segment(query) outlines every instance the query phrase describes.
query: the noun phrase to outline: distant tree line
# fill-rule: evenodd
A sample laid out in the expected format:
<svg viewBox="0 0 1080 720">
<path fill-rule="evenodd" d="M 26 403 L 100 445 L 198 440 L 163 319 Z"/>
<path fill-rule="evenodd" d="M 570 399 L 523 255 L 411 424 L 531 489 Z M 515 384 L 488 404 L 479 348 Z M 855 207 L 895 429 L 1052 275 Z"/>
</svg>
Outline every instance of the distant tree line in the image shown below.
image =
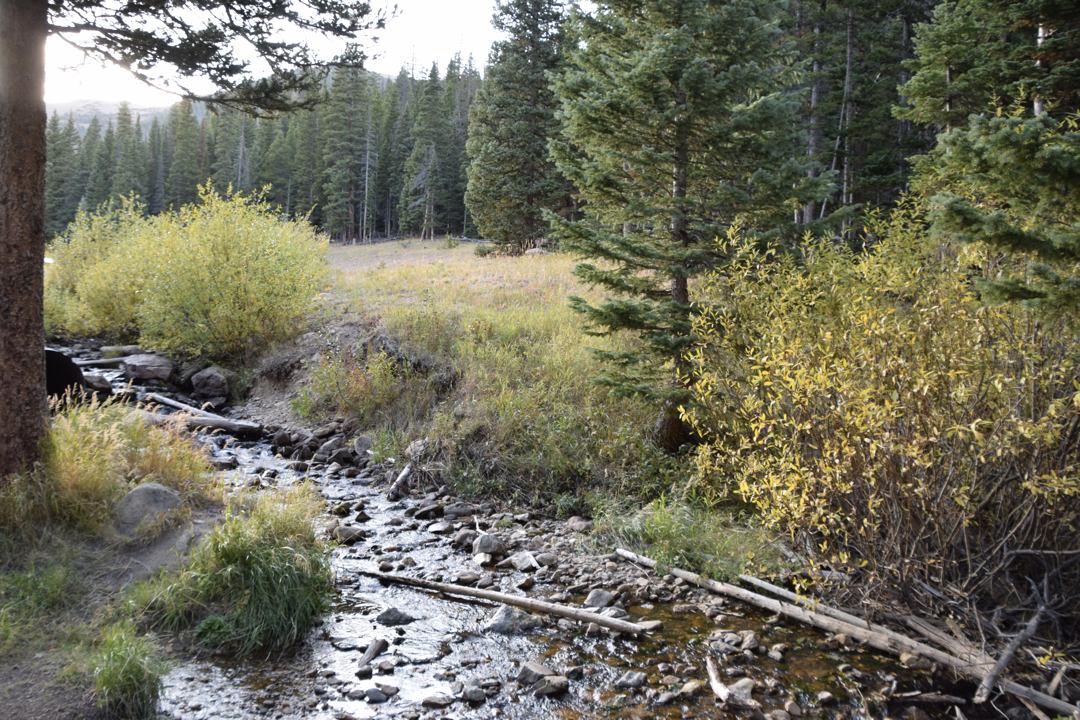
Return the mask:
<svg viewBox="0 0 1080 720">
<path fill-rule="evenodd" d="M 454 58 L 442 77 L 436 65 L 422 79 L 403 69 L 393 81 L 358 69 L 339 68 L 325 90 L 325 101 L 312 110 L 297 111 L 275 118 L 256 118 L 232 108 L 208 113 L 199 122 L 190 101 L 174 104 L 163 122 L 155 116 L 147 128 L 125 102 L 105 125 L 95 116 L 81 137 L 72 117 L 50 116 L 47 132 L 47 231 L 51 237 L 64 230 L 80 208 L 91 210 L 134 194 L 151 215 L 198 200 L 198 186 L 209 180 L 216 190 L 249 192 L 268 188 L 266 197 L 288 217 L 309 216 L 313 223 L 345 242 L 404 233 L 432 237 L 437 234 L 468 235 L 476 232 L 464 203 L 467 164 L 465 150 L 469 110 L 482 81 L 473 63 Z"/>
</svg>

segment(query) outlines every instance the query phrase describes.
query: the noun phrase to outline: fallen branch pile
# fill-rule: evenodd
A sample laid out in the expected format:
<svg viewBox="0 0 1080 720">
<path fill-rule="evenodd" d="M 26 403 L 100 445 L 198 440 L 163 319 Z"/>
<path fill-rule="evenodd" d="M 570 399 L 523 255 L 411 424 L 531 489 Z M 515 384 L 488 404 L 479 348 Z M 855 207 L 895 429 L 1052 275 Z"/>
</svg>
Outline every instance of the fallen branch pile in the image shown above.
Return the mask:
<svg viewBox="0 0 1080 720">
<path fill-rule="evenodd" d="M 798 603 L 794 604 L 767 597 L 740 587 L 702 577 L 698 574 L 676 568 L 667 568 L 670 574 L 709 590 L 833 633 L 844 633 L 862 643 L 891 654 L 913 653 L 954 669 L 961 674 L 976 681 L 986 681 L 988 695 L 1009 658 L 1006 654 L 999 663 L 973 648 L 965 647 L 962 655 L 958 657 L 910 638 L 884 627 L 814 602 L 762 581 L 741 576 L 743 580 Z M 1009 681 L 995 683 L 1001 690 L 1066 716 L 1072 716 L 1080 720 L 1080 708 L 1034 689 Z M 623 549 L 616 549 L 617 555 L 650 568 L 656 568 L 656 561 Z M 953 647 L 959 646 L 959 642 L 952 642 Z"/>
</svg>

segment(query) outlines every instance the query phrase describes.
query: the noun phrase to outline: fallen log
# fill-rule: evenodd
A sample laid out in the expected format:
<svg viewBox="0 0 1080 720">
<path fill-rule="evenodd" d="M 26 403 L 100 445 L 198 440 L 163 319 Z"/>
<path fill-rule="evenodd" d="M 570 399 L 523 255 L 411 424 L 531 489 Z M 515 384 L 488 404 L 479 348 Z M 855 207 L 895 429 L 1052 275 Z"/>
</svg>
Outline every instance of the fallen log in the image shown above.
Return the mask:
<svg viewBox="0 0 1080 720">
<path fill-rule="evenodd" d="M 384 639 L 378 639 L 370 642 L 366 649 L 364 654 L 358 663 L 358 667 L 362 667 L 366 665 L 383 652 L 389 647 L 389 643 Z"/>
<path fill-rule="evenodd" d="M 759 702 L 733 691 L 725 685 L 720 677 L 717 663 L 712 656 L 706 656 L 706 665 L 710 687 L 718 699 L 727 706 L 736 709 L 744 709 L 749 710 L 762 708 Z"/>
<path fill-rule="evenodd" d="M 159 394 L 153 393 L 147 393 L 146 399 L 175 409 L 184 411 L 201 416 L 222 419 L 226 419 L 221 416 L 191 405 L 186 404 Z"/>
<path fill-rule="evenodd" d="M 166 416 L 141 409 L 138 414 L 147 422 L 156 425 L 165 425 L 178 419 L 187 430 L 218 429 L 239 436 L 260 437 L 263 431 L 262 426 L 256 423 L 229 420 L 225 418 L 184 413 Z"/>
<path fill-rule="evenodd" d="M 593 623 L 620 632 L 631 634 L 642 634 L 654 628 L 647 628 L 637 624 L 605 616 L 595 613 L 522 596 L 510 595 L 504 593 L 383 573 L 367 571 L 358 571 L 363 575 L 392 583 L 432 590 L 454 595 L 460 595 L 489 600 L 537 612 L 548 613 L 587 623 Z"/>
<path fill-rule="evenodd" d="M 121 364 L 132 356 L 124 356 L 126 357 L 91 359 L 77 359 L 73 360 L 74 364 L 84 367 L 91 367 L 115 365 Z"/>
<path fill-rule="evenodd" d="M 833 633 L 845 633 L 862 643 L 895 655 L 911 652 L 952 668 L 974 680 L 981 681 L 991 668 L 966 661 L 897 633 L 887 635 L 788 603 L 763 596 L 743 588 L 705 578 L 695 573 L 675 568 L 667 568 L 670 574 L 710 590 Z M 1043 707 L 1080 719 L 1080 708 L 1036 690 L 1011 682 L 1006 682 L 999 685 L 1002 690 L 1021 698 L 1026 698 Z M 625 558 L 652 568 L 657 565 L 656 561 L 620 548 L 615 552 Z"/>
<path fill-rule="evenodd" d="M 1029 621 L 1021 632 L 1016 635 L 993 667 L 983 678 L 974 696 L 974 702 L 979 705 L 988 699 L 998 677 L 1005 669 L 1021 645 L 1034 635 L 1046 607 L 1040 604 L 1035 614 Z"/>
</svg>

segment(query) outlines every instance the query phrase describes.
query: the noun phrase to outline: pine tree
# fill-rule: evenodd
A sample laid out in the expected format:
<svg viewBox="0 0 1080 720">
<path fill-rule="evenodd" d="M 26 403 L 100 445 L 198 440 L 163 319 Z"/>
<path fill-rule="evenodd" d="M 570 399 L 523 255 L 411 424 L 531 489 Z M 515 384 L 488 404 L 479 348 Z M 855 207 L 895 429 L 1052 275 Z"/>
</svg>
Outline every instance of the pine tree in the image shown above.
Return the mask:
<svg viewBox="0 0 1080 720">
<path fill-rule="evenodd" d="M 412 149 L 404 165 L 402 189 L 400 199 L 400 221 L 402 230 L 418 232 L 421 240 L 433 239 L 437 228 L 441 226 L 445 188 L 442 182 L 444 178 L 441 161 L 447 134 L 447 124 L 441 99 L 442 90 L 437 63 L 433 64 L 427 79 L 423 82 L 418 94 L 415 119 L 410 134 Z"/>
<path fill-rule="evenodd" d="M 678 407 L 690 401 L 688 351 L 694 341 L 690 279 L 723 260 L 712 240 L 734 227 L 779 242 L 798 232 L 793 223 L 794 210 L 823 195 L 824 182 L 806 179 L 806 167 L 790 159 L 796 138 L 792 129 L 799 98 L 784 91 L 795 83 L 775 20 L 779 6 L 763 0 L 606 0 L 592 18 L 575 12 L 570 23 L 579 46 L 569 54 L 569 68 L 555 84 L 565 136 L 551 144 L 557 166 L 580 190 L 586 216 L 584 221 L 555 223 L 572 251 L 591 262 L 579 264 L 574 273 L 588 284 L 599 285 L 619 295 L 595 306 L 576 296 L 571 306 L 586 317 L 591 334 L 604 335 L 630 329 L 642 338 L 639 350 L 596 353 L 616 366 L 597 379 L 619 393 L 643 395 L 663 405 L 656 431 L 662 447 L 674 451 L 686 437 Z"/>
<path fill-rule="evenodd" d="M 73 216 L 78 209 L 91 207 L 86 197 L 92 171 L 98 151 L 98 147 L 102 140 L 100 121 L 96 115 L 91 118 L 79 147 L 74 175 L 69 192 L 68 205 Z"/>
<path fill-rule="evenodd" d="M 343 241 L 356 243 L 357 238 L 366 237 L 373 176 L 373 165 L 376 139 L 371 135 L 374 128 L 372 86 L 366 71 L 355 69 L 344 69 L 335 74 L 325 112 L 323 189 L 326 195 L 325 222 L 328 231 L 341 234 Z"/>
<path fill-rule="evenodd" d="M 58 114 L 54 111 L 49 120 L 46 131 L 46 231 L 50 238 L 63 231 L 74 217 L 75 213 L 70 204 L 70 197 L 76 169 L 78 137 L 73 118 L 70 114 L 65 125 L 61 126 Z"/>
<path fill-rule="evenodd" d="M 411 75 L 403 68 L 393 82 L 388 85 L 385 92 L 387 97 L 381 134 L 382 142 L 379 155 L 378 176 L 380 180 L 378 196 L 380 206 L 385 202 L 385 231 L 388 236 L 403 231 L 400 219 L 400 203 L 404 182 L 405 164 L 411 153 L 410 131 L 415 114 L 414 89 L 415 82 Z"/>
<path fill-rule="evenodd" d="M 90 175 L 88 181 L 85 196 L 86 205 L 92 210 L 109 201 L 112 189 L 112 178 L 115 166 L 116 139 L 111 120 L 107 124 L 103 138 L 97 145 Z"/>
<path fill-rule="evenodd" d="M 1005 2 L 970 0 L 940 5 L 931 25 L 919 28 L 913 78 L 904 88 L 912 107 L 899 112 L 906 117 L 946 128 L 932 154 L 919 159 L 917 189 L 933 196 L 932 232 L 1011 254 L 1028 264 L 1025 271 L 1013 273 L 1008 262 L 979 285 L 985 299 L 993 301 L 1020 300 L 1050 315 L 1074 316 L 1080 305 L 1080 131 L 1076 114 L 1080 107 L 1080 6 L 1047 1 Z M 955 46 L 947 51 L 938 45 L 943 41 Z"/>
<path fill-rule="evenodd" d="M 114 166 L 111 180 L 110 199 L 114 204 L 119 203 L 121 199 L 133 196 L 137 199 L 142 199 L 146 192 L 144 183 L 145 173 L 145 162 L 141 145 L 141 138 L 132 120 L 129 103 L 121 102 L 117 115 L 117 128 Z"/>
<path fill-rule="evenodd" d="M 198 127 L 192 109 L 190 101 L 184 100 L 179 105 L 176 116 L 176 126 L 172 157 L 166 181 L 166 204 L 175 210 L 187 204 L 198 202 L 198 185 L 206 178 L 200 174 L 198 151 Z"/>
<path fill-rule="evenodd" d="M 300 216 L 308 215 L 314 224 L 321 225 L 323 196 L 321 180 L 324 160 L 322 151 L 321 124 L 320 109 L 301 111 L 293 119 L 290 125 L 290 134 L 289 145 L 296 149 L 293 158 L 292 173 L 295 183 L 295 215 Z"/>
<path fill-rule="evenodd" d="M 165 208 L 167 167 L 166 160 L 166 139 L 158 118 L 154 117 L 152 121 L 148 139 L 148 149 L 149 157 L 148 166 L 147 205 L 148 213 L 154 215 L 162 212 Z"/>
<path fill-rule="evenodd" d="M 252 150 L 255 139 L 255 126 L 253 118 L 238 110 L 224 110 L 214 118 L 214 146 L 213 181 L 217 191 L 224 194 L 230 187 L 235 191 L 249 191 L 252 187 Z"/>
<path fill-rule="evenodd" d="M 283 214 L 290 217 L 292 210 L 292 200 L 293 184 L 292 169 L 293 159 L 296 153 L 295 148 L 289 144 L 289 119 L 283 116 L 275 125 L 275 134 L 265 155 L 259 173 L 258 180 L 260 187 L 269 185 L 270 189 L 267 199 L 270 203 L 280 208 Z"/>
<path fill-rule="evenodd" d="M 466 202 L 481 234 L 506 250 L 521 253 L 546 234 L 548 227 L 543 211 L 559 211 L 567 193 L 566 182 L 550 160 L 547 145 L 558 129 L 555 113 L 556 101 L 548 80 L 549 73 L 556 73 L 560 66 L 561 27 L 564 20 L 561 4 L 555 0 L 511 0 L 499 5 L 492 24 L 509 38 L 493 45 L 484 85 L 472 110 L 467 148 L 470 160 Z"/>
</svg>

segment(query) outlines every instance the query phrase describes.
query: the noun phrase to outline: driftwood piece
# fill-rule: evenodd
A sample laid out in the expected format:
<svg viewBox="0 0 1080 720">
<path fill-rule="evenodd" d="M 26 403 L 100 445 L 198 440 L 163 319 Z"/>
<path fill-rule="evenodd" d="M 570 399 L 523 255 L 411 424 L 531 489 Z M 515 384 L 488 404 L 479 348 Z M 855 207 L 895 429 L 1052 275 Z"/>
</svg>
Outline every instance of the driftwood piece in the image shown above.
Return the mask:
<svg viewBox="0 0 1080 720">
<path fill-rule="evenodd" d="M 362 667 L 366 665 L 383 652 L 389 647 L 389 643 L 384 639 L 378 639 L 370 642 L 359 662 L 357 667 Z"/>
<path fill-rule="evenodd" d="M 408 479 L 412 469 L 410 464 L 407 464 L 387 492 L 387 500 L 396 501 L 408 496 L 410 492 L 409 480 Z"/>
<path fill-rule="evenodd" d="M 124 356 L 126 357 L 90 359 L 77 359 L 73 360 L 73 363 L 81 367 L 92 367 L 116 365 L 120 364 L 127 360 L 133 356 Z"/>
<path fill-rule="evenodd" d="M 173 417 L 178 417 L 186 429 L 191 430 L 208 429 L 219 429 L 238 436 L 253 436 L 258 437 L 262 435 L 262 426 L 255 423 L 229 420 L 225 418 L 183 413 L 175 416 L 160 415 L 146 410 L 142 410 L 138 413 L 146 421 L 155 425 L 165 425 L 173 421 Z"/>
<path fill-rule="evenodd" d="M 644 634 L 648 629 L 637 624 L 605 616 L 595 613 L 522 596 L 511 595 L 498 592 L 389 574 L 360 570 L 361 574 L 387 582 L 488 600 L 518 607 L 536 612 L 548 613 L 587 623 L 593 623 L 620 632 L 631 634 Z"/>
<path fill-rule="evenodd" d="M 993 667 L 983 678 L 974 696 L 974 703 L 979 704 L 985 702 L 989 697 L 999 676 L 1007 666 L 1021 645 L 1033 636 L 1037 629 L 1045 608 L 1042 604 L 1020 633 L 1016 635 Z"/>
<path fill-rule="evenodd" d="M 159 404 L 201 416 L 222 419 L 226 419 L 221 416 L 191 405 L 186 404 L 171 398 L 155 393 L 148 393 L 145 398 Z"/>
<path fill-rule="evenodd" d="M 675 568 L 669 568 L 668 573 L 710 590 L 833 633 L 845 633 L 859 641 L 877 649 L 896 655 L 911 652 L 952 668 L 974 680 L 982 680 L 990 668 L 961 659 L 932 647 L 898 634 L 886 635 L 809 610 L 799 606 L 769 598 L 739 587 L 701 577 L 695 573 Z M 1011 682 L 1000 684 L 1001 689 L 1020 698 L 1026 698 L 1043 707 L 1080 719 L 1080 711 L 1078 707 L 1033 689 Z M 656 567 L 656 561 L 622 549 L 616 549 L 617 555 L 650 567 Z"/>
<path fill-rule="evenodd" d="M 727 706 L 733 709 L 744 709 L 748 710 L 761 708 L 760 703 L 740 693 L 733 691 L 724 684 L 719 674 L 719 670 L 715 660 L 712 656 L 706 656 L 706 665 L 710 687 L 718 699 Z"/>
</svg>

